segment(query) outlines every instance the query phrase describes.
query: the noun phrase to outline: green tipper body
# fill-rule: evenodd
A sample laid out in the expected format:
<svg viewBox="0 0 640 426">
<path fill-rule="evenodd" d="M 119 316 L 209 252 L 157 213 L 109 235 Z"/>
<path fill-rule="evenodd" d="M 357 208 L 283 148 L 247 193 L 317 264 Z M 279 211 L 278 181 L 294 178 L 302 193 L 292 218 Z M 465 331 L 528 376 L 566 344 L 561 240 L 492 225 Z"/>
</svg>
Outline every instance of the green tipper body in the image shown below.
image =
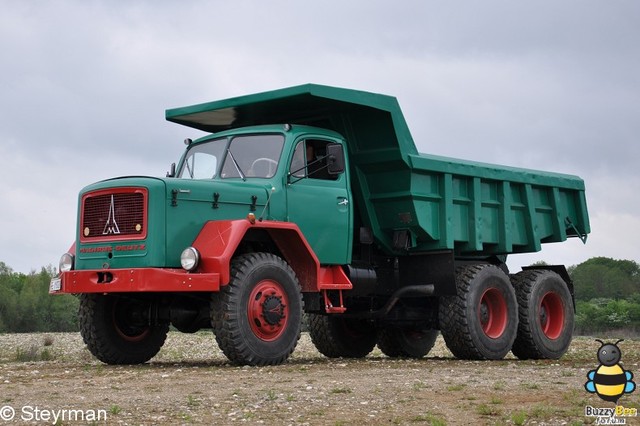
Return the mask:
<svg viewBox="0 0 640 426">
<path fill-rule="evenodd" d="M 277 124 L 305 125 L 334 131 L 343 136 L 347 151 L 349 171 L 340 179 L 347 179 L 346 197 L 355 203 L 348 227 L 333 228 L 331 222 L 335 212 L 317 212 L 322 190 L 301 182 L 288 186 L 281 169 L 277 179 L 265 185 L 267 193 L 270 184 L 277 189 L 269 206 L 270 218 L 304 224 L 303 231 L 335 240 L 335 247 L 346 247 L 346 256 L 329 254 L 332 249 L 319 248 L 318 256 L 322 263 L 349 263 L 354 229 L 368 228 L 381 248 L 391 256 L 452 249 L 457 256 L 485 256 L 539 251 L 542 243 L 563 241 L 570 237 L 585 238 L 590 231 L 583 181 L 575 176 L 478 163 L 418 153 L 398 103 L 394 97 L 353 90 L 310 84 L 180 108 L 166 110 L 167 120 L 210 132 L 233 132 L 247 126 Z M 289 190 L 304 193 L 298 205 L 283 200 Z M 286 141 L 281 162 L 289 160 L 294 141 Z M 238 189 L 250 182 L 236 182 Z"/>
</svg>

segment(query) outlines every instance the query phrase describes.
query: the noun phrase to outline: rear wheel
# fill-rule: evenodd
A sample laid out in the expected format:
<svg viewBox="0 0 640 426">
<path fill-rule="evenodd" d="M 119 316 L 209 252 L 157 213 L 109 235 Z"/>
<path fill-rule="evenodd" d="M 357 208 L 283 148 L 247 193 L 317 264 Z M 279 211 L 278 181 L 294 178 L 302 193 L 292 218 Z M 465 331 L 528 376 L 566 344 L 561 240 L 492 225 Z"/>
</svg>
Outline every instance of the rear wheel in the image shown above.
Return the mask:
<svg viewBox="0 0 640 426">
<path fill-rule="evenodd" d="M 516 296 L 507 276 L 501 269 L 492 265 L 468 265 L 456 269 L 456 296 L 441 297 L 439 311 L 439 320 L 443 337 L 448 347 L 456 357 L 464 359 L 501 359 L 509 352 L 516 337 L 518 318 Z"/>
<path fill-rule="evenodd" d="M 409 327 L 388 326 L 382 329 L 378 337 L 377 344 L 380 350 L 386 355 L 390 357 L 419 358 L 426 356 L 433 347 L 438 335 L 438 330 L 413 328 Z"/>
<path fill-rule="evenodd" d="M 521 359 L 556 359 L 561 357 L 567 350 L 571 342 L 574 324 L 574 313 L 571 295 L 566 284 L 559 275 L 552 271 L 546 270 L 525 270 L 513 276 L 512 281 L 517 297 L 519 309 L 519 322 L 518 333 L 512 349 L 514 355 Z"/>
<path fill-rule="evenodd" d="M 146 362 L 155 356 L 164 344 L 169 327 L 168 323 L 149 325 L 143 314 L 148 312 L 151 304 L 148 300 L 99 294 L 82 294 L 80 298 L 79 319 L 82 337 L 90 352 L 98 359 L 108 364 L 137 364 Z"/>
<path fill-rule="evenodd" d="M 369 322 L 357 319 L 337 317 L 328 315 L 309 314 L 309 330 L 312 341 L 319 352 L 330 358 L 337 358 L 341 357 L 350 358 L 362 358 L 369 354 L 375 346 L 377 334 L 375 326 Z"/>
<path fill-rule="evenodd" d="M 219 347 L 231 362 L 241 365 L 275 365 L 284 362 L 295 349 L 300 336 L 302 313 L 302 297 L 297 278 L 287 263 L 279 257 L 269 253 L 252 253 L 237 257 L 232 263 L 230 283 L 222 289 L 220 293 L 214 294 L 211 305 L 212 325 Z"/>
</svg>

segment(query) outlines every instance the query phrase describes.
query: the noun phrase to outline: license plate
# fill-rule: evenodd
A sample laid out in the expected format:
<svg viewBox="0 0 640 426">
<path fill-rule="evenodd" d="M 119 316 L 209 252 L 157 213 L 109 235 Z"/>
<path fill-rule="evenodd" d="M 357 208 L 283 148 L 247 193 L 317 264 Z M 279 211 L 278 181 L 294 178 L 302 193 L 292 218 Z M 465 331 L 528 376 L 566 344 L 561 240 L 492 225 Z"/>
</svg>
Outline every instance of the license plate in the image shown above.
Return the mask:
<svg viewBox="0 0 640 426">
<path fill-rule="evenodd" d="M 49 291 L 51 292 L 55 292 L 60 291 L 61 287 L 61 279 L 59 278 L 53 278 L 50 282 L 50 286 Z"/>
</svg>

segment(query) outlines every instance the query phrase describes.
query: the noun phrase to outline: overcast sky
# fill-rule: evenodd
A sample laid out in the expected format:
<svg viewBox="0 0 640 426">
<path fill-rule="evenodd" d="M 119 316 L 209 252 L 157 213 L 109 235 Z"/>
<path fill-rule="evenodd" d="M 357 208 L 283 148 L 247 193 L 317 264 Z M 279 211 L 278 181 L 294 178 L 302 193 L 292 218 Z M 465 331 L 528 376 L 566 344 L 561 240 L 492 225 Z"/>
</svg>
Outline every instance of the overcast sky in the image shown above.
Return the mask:
<svg viewBox="0 0 640 426">
<path fill-rule="evenodd" d="M 78 191 L 96 180 L 123 175 L 162 176 L 183 150 L 183 138 L 200 136 L 200 132 L 164 121 L 164 109 L 307 83 L 319 83 L 397 96 L 420 152 L 523 167 L 576 174 L 585 179 L 592 231 L 586 246 L 576 239 L 546 246 L 540 254 L 514 256 L 509 263 L 512 270 L 537 260 L 574 265 L 596 255 L 640 261 L 640 140 L 640 4 L 637 0 L 595 1 L 332 1 L 47 1 L 3 0 L 0 21 L 0 261 L 24 274 L 56 262 L 74 240 Z"/>
</svg>

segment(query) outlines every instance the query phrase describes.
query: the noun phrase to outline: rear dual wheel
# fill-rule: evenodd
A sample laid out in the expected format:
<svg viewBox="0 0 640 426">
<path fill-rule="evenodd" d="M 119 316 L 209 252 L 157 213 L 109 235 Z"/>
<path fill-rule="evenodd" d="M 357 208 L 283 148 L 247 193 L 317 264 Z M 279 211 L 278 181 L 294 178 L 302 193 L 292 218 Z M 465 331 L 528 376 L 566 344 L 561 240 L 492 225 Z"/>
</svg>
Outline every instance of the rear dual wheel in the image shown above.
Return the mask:
<svg viewBox="0 0 640 426">
<path fill-rule="evenodd" d="M 497 266 L 485 264 L 462 266 L 456 270 L 456 295 L 442 297 L 440 301 L 439 320 L 443 337 L 448 347 L 456 357 L 464 359 L 487 359 L 492 360 L 501 359 L 510 351 L 517 334 L 518 318 L 516 295 L 507 275 Z"/>
<path fill-rule="evenodd" d="M 309 314 L 309 331 L 311 339 L 318 351 L 329 358 L 363 358 L 371 352 L 376 344 L 377 331 L 375 326 L 372 322 L 351 318 L 338 317 L 329 315 L 313 314 Z"/>
<path fill-rule="evenodd" d="M 555 272 L 548 270 L 526 270 L 513 275 L 512 280 L 518 301 L 519 317 L 519 324 L 517 337 L 513 345 L 512 351 L 519 359 L 558 359 L 566 352 L 571 342 L 574 324 L 574 312 L 571 294 L 564 280 Z"/>
<path fill-rule="evenodd" d="M 319 352 L 330 358 L 365 358 L 377 344 L 381 351 L 389 357 L 418 358 L 424 357 L 433 347 L 438 334 L 437 330 L 426 329 L 411 327 L 388 326 L 378 331 L 374 323 L 370 321 L 316 314 L 309 314 L 309 328 L 312 341 Z"/>
<path fill-rule="evenodd" d="M 380 330 L 377 341 L 377 345 L 382 352 L 389 357 L 396 358 L 421 358 L 427 355 L 434 345 L 438 335 L 438 330 L 428 329 L 413 327 L 388 326 Z"/>
</svg>

